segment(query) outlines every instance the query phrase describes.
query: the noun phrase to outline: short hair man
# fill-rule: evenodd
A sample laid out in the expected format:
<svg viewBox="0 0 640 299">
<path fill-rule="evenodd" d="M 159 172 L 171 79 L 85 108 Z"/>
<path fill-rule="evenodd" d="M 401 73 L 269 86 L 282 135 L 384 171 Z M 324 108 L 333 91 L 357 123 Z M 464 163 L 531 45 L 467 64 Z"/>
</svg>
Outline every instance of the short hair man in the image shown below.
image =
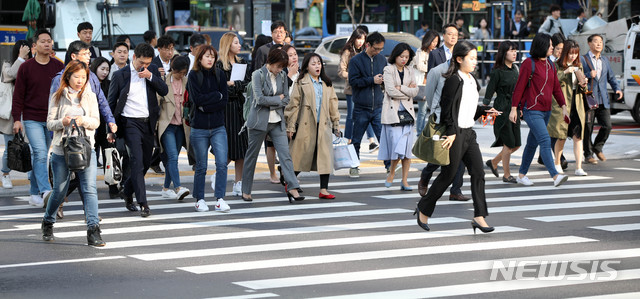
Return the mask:
<svg viewBox="0 0 640 299">
<path fill-rule="evenodd" d="M 151 30 L 147 30 L 149 31 L 145 31 L 143 35 L 144 42 L 149 44 L 154 48 L 154 52 L 155 56 L 154 57 L 159 55 L 159 53 L 157 49 L 157 40 L 158 40 L 156 32 Z"/>
<path fill-rule="evenodd" d="M 522 39 L 526 38 L 529 34 L 531 25 L 531 22 L 526 23 L 523 19 L 523 14 L 521 10 L 517 10 L 515 13 L 514 18 L 510 23 L 509 32 L 509 38 L 515 39 L 518 38 Z"/>
<path fill-rule="evenodd" d="M 424 19 L 421 23 L 421 28 L 416 31 L 415 36 L 422 40 L 422 39 L 424 36 L 429 30 L 429 23 L 425 20 Z"/>
<path fill-rule="evenodd" d="M 606 86 L 608 82 L 617 95 L 618 101 L 624 96 L 620 88 L 613 72 L 607 58 L 603 58 L 601 55 L 604 45 L 603 37 L 598 34 L 593 34 L 587 38 L 590 51 L 585 55 L 580 57 L 581 63 L 584 69 L 585 76 L 589 79 L 589 87 L 592 91 L 599 104 L 598 108 L 588 113 L 584 131 L 583 146 L 585 161 L 592 164 L 597 164 L 597 160 L 592 157 L 594 153 L 600 161 L 607 161 L 602 149 L 608 138 L 612 128 L 610 117 L 610 107 L 608 91 Z M 596 118 L 601 127 L 592 143 L 591 137 L 593 130 L 593 125 Z"/>
<path fill-rule="evenodd" d="M 271 24 L 271 32 L 273 41 L 264 45 L 259 48 L 253 61 L 253 70 L 258 69 L 262 67 L 266 62 L 267 56 L 268 58 L 269 51 L 273 45 L 283 45 L 287 30 L 284 22 L 280 21 L 276 21 Z"/>
<path fill-rule="evenodd" d="M 52 189 L 49 180 L 47 163 L 48 153 L 51 141 L 51 136 L 46 126 L 46 120 L 48 112 L 49 92 L 51 81 L 58 71 L 65 66 L 60 61 L 51 58 L 53 43 L 51 35 L 46 29 L 38 29 L 34 36 L 34 42 L 32 47 L 37 53 L 34 59 L 29 59 L 20 66 L 17 74 L 12 101 L 13 132 L 18 134 L 21 130 L 28 136 L 32 151 L 32 166 L 33 170 L 30 181 L 31 186 L 29 203 L 34 206 L 43 207 Z"/>
<path fill-rule="evenodd" d="M 90 45 L 89 49 L 91 53 L 90 61 L 98 57 L 102 57 L 101 53 L 98 47 L 94 46 L 91 46 L 93 27 L 91 23 L 87 22 L 83 22 L 77 25 L 77 35 L 79 39 L 85 43 Z"/>
<path fill-rule="evenodd" d="M 539 27 L 538 33 L 544 33 L 552 36 L 556 33 L 560 33 L 564 35 L 562 31 L 561 24 L 559 20 L 561 15 L 561 10 L 560 6 L 556 4 L 552 4 L 550 7 L 550 15 L 546 19 L 540 28 Z"/>
<path fill-rule="evenodd" d="M 365 131 L 370 124 L 378 140 L 380 140 L 381 128 L 381 117 L 383 94 L 381 86 L 383 83 L 383 70 L 387 63 L 384 55 L 379 55 L 385 46 L 385 38 L 379 32 L 374 32 L 367 36 L 365 50 L 355 56 L 349 61 L 348 72 L 348 77 L 349 83 L 352 87 L 352 97 L 354 105 L 353 114 L 353 128 L 352 143 L 359 157 L 359 154 L 361 141 Z M 359 168 L 351 168 L 349 173 L 350 177 L 359 177 Z"/>
<path fill-rule="evenodd" d="M 442 47 L 437 48 L 430 53 L 430 58 L 428 62 L 428 71 L 435 67 L 451 59 L 453 49 L 459 38 L 458 27 L 453 24 L 446 24 L 443 29 L 444 32 L 443 37 L 443 43 Z"/>
<path fill-rule="evenodd" d="M 133 203 L 133 194 L 135 193 L 136 199 L 142 210 L 141 217 L 148 217 L 151 213 L 147 202 L 144 175 L 150 166 L 156 131 L 156 125 L 159 117 L 160 109 L 158 104 L 157 95 L 165 97 L 168 93 L 168 88 L 157 69 L 151 62 L 154 56 L 153 47 L 145 42 L 135 47 L 132 63 L 115 72 L 112 77 L 108 95 L 108 102 L 115 107 L 116 122 L 123 133 L 119 137 L 124 137 L 129 153 L 130 176 L 125 182 L 122 194 L 125 200 L 126 208 L 131 211 L 136 211 L 137 207 Z"/>
<path fill-rule="evenodd" d="M 128 62 L 129 48 L 128 44 L 122 42 L 118 42 L 114 45 L 112 55 L 113 57 L 113 61 L 111 65 L 109 77 L 110 81 L 115 72 L 120 69 L 125 67 Z"/>
<path fill-rule="evenodd" d="M 193 33 L 189 40 L 190 46 L 190 54 L 189 52 L 188 57 L 190 60 L 189 72 L 193 67 L 195 59 L 195 56 L 197 49 L 200 45 L 205 45 L 206 41 L 203 35 L 198 33 Z"/>
<path fill-rule="evenodd" d="M 164 77 L 166 73 L 170 72 L 170 62 L 174 55 L 175 51 L 175 42 L 173 38 L 168 35 L 164 35 L 157 39 L 157 50 L 159 53 L 152 61 L 158 68 L 162 76 Z"/>
</svg>

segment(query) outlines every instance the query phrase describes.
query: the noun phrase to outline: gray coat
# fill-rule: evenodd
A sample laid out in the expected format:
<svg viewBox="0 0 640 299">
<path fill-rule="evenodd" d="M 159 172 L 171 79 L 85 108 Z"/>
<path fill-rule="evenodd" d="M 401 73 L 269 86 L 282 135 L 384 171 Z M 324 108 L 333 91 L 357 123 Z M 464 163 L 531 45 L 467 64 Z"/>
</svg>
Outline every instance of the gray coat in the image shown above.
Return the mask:
<svg viewBox="0 0 640 299">
<path fill-rule="evenodd" d="M 286 124 L 284 114 L 284 109 L 288 104 L 290 99 L 289 97 L 287 75 L 283 70 L 276 77 L 277 91 L 274 92 L 269 78 L 268 72 L 266 65 L 253 72 L 251 84 L 252 84 L 253 102 L 247 118 L 247 128 L 254 130 L 266 131 L 268 126 L 269 114 L 270 110 L 275 110 L 282 120 L 281 123 L 282 131 L 286 131 Z M 280 95 L 284 95 L 284 99 L 280 99 Z"/>
<path fill-rule="evenodd" d="M 426 90 L 425 94 L 427 95 L 427 102 L 431 112 L 436 114 L 436 120 L 439 124 L 440 120 L 441 109 L 440 104 L 440 99 L 445 80 L 442 74 L 446 73 L 449 67 L 449 63 L 445 62 L 437 66 L 429 71 L 427 75 L 427 83 L 425 88 Z M 430 95 L 434 95 L 431 98 Z"/>
</svg>

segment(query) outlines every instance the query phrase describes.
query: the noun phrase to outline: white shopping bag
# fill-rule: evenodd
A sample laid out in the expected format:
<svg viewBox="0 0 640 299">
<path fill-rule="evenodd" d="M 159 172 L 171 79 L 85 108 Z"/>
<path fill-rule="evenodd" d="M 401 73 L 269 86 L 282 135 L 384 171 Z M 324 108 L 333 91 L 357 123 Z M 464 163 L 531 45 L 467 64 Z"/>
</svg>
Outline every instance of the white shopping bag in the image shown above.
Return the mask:
<svg viewBox="0 0 640 299">
<path fill-rule="evenodd" d="M 360 163 L 359 159 L 354 148 L 353 144 L 347 144 L 346 139 L 342 138 L 337 138 L 334 142 L 334 169 L 352 168 L 359 167 Z"/>
<path fill-rule="evenodd" d="M 122 175 L 121 162 L 120 155 L 116 148 L 104 148 L 104 161 L 105 159 L 104 168 L 104 174 L 105 182 L 110 185 L 115 185 L 119 183 L 122 179 Z"/>
</svg>

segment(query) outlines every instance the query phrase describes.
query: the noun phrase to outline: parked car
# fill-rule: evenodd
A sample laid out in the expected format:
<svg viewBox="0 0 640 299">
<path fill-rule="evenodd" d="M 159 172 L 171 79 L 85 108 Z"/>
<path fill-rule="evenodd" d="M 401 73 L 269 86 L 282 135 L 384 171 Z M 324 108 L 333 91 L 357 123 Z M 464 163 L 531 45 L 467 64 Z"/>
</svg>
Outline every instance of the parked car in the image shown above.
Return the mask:
<svg viewBox="0 0 640 299">
<path fill-rule="evenodd" d="M 324 57 L 325 71 L 332 81 L 337 95 L 340 99 L 345 99 L 344 90 L 345 84 L 345 80 L 338 76 L 338 70 L 340 59 L 340 52 L 348 40 L 349 36 L 332 36 L 324 39 L 314 52 Z M 421 46 L 421 40 L 416 37 L 412 34 L 399 32 L 399 33 L 383 33 L 382 34 L 385 38 L 384 50 L 380 53 L 386 57 L 388 57 L 393 49 L 397 44 L 405 42 L 415 51 Z"/>
<path fill-rule="evenodd" d="M 228 32 L 234 32 L 238 37 L 239 41 L 242 46 L 242 52 L 238 55 L 250 63 L 251 59 L 251 51 L 249 45 L 245 43 L 242 35 L 235 31 L 231 31 L 225 28 L 219 27 L 208 27 L 185 25 L 179 26 L 170 26 L 166 27 L 166 34 L 172 37 L 176 41 L 175 50 L 182 54 L 190 53 L 189 44 L 189 39 L 194 32 L 198 32 L 202 34 L 208 34 L 211 38 L 211 45 L 217 50 L 219 50 L 219 43 L 222 36 L 223 35 Z"/>
<path fill-rule="evenodd" d="M 321 35 L 316 28 L 310 27 L 304 27 L 296 32 L 294 36 L 294 46 L 297 48 L 305 48 L 309 51 L 313 51 L 313 49 L 317 48 L 320 43 L 321 43 L 322 39 Z M 305 49 L 301 51 L 306 51 Z"/>
</svg>

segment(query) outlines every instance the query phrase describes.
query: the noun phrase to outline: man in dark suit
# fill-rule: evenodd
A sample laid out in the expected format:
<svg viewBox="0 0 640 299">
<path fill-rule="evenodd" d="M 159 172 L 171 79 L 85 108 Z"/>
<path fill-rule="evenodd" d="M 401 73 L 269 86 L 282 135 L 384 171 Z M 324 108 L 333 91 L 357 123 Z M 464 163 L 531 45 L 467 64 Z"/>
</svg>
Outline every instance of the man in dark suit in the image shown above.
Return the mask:
<svg viewBox="0 0 640 299">
<path fill-rule="evenodd" d="M 434 50 L 429 54 L 428 67 L 428 71 L 445 62 L 452 58 L 452 54 L 453 48 L 458 40 L 458 30 L 455 24 L 448 24 L 444 26 L 443 32 L 444 30 L 443 38 L 444 42 L 442 46 Z"/>
<path fill-rule="evenodd" d="M 266 63 L 266 59 L 272 46 L 277 44 L 282 45 L 284 44 L 284 40 L 286 36 L 286 27 L 283 21 L 276 21 L 271 24 L 271 33 L 273 41 L 264 45 L 259 48 L 254 59 L 252 63 L 253 70 L 256 70 L 260 68 Z"/>
<path fill-rule="evenodd" d="M 510 39 L 522 39 L 526 38 L 529 34 L 530 30 L 531 22 L 526 23 L 524 20 L 522 20 L 523 15 L 521 10 L 517 10 L 515 14 L 515 18 L 509 24 L 509 28 L 508 33 Z"/>
<path fill-rule="evenodd" d="M 599 105 L 596 109 L 588 112 L 584 130 L 583 146 L 584 156 L 587 163 L 594 164 L 598 163 L 593 154 L 601 161 L 607 161 L 603 151 L 603 147 L 607 140 L 612 129 L 610 117 L 610 103 L 607 88 L 607 82 L 618 96 L 617 100 L 621 99 L 623 94 L 607 59 L 601 56 L 604 45 L 602 36 L 598 34 L 593 34 L 587 38 L 590 50 L 586 55 L 580 57 L 581 63 L 584 69 L 584 74 L 589 80 L 588 87 L 592 92 Z M 591 137 L 595 118 L 601 127 L 592 143 Z"/>
<path fill-rule="evenodd" d="M 144 176 L 150 165 L 157 123 L 160 110 L 156 95 L 167 96 L 168 89 L 159 72 L 157 66 L 151 64 L 154 54 L 153 46 L 143 43 L 135 47 L 132 63 L 117 71 L 112 76 L 108 97 L 109 104 L 115 107 L 114 113 L 117 125 L 121 128 L 124 133 L 120 138 L 124 137 L 128 150 L 131 173 L 124 185 L 122 195 L 125 200 L 127 209 L 131 211 L 137 210 L 132 197 L 135 192 L 136 199 L 142 210 L 141 217 L 147 217 L 151 214 L 147 203 Z"/>
</svg>

